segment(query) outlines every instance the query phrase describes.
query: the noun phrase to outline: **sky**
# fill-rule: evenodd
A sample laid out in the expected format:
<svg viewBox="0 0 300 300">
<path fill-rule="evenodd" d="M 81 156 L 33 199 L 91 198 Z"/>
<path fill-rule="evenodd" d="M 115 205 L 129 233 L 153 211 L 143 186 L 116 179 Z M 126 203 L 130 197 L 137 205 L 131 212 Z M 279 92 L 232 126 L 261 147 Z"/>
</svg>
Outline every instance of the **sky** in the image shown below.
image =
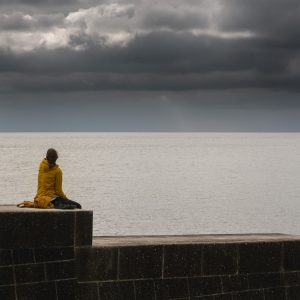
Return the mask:
<svg viewBox="0 0 300 300">
<path fill-rule="evenodd" d="M 0 0 L 0 131 L 300 131 L 300 2 L 296 0 L 118 0 Z"/>
</svg>

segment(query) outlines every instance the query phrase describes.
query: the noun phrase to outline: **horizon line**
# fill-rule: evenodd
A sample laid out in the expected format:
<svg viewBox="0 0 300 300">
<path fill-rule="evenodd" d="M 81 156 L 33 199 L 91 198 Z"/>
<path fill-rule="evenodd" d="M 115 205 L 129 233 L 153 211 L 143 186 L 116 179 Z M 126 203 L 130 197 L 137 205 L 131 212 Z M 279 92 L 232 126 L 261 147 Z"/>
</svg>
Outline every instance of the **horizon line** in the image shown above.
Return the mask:
<svg viewBox="0 0 300 300">
<path fill-rule="evenodd" d="M 148 130 L 144 131 L 111 131 L 61 131 L 1 131 L 0 129 L 0 134 L 9 134 L 18 133 L 16 134 L 25 133 L 53 133 L 57 134 L 62 133 L 300 133 L 300 130 L 288 130 L 290 131 L 284 130 L 280 131 L 270 130 L 240 130 L 242 131 L 224 130 L 220 131 L 214 130 L 191 130 L 189 131 L 185 130 L 163 131 L 160 130 L 156 131 L 152 131 Z"/>
</svg>

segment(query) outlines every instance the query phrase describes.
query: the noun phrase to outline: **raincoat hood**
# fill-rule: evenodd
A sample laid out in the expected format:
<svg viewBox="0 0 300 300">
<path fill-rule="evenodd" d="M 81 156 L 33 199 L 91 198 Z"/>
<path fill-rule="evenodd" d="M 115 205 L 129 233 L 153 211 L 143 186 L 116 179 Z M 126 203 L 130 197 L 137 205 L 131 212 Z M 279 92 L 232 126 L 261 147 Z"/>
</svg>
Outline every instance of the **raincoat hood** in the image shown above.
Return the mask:
<svg viewBox="0 0 300 300">
<path fill-rule="evenodd" d="M 42 167 L 44 172 L 46 172 L 58 169 L 59 167 L 59 165 L 55 164 L 54 166 L 50 168 L 49 165 L 49 163 L 47 159 L 45 158 L 44 158 L 41 163 L 41 167 Z"/>
</svg>

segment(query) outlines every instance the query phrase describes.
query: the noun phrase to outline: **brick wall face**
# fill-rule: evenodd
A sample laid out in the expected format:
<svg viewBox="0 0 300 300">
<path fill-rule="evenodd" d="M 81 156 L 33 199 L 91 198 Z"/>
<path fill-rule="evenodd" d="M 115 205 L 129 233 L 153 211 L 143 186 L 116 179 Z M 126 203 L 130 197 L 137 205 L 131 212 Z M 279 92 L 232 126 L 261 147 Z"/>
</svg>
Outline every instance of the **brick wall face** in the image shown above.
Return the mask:
<svg viewBox="0 0 300 300">
<path fill-rule="evenodd" d="M 104 300 L 108 299 L 125 300 L 165 300 L 169 299 L 192 300 L 201 299 L 220 300 L 241 300 L 245 299 L 272 300 L 300 300 L 300 241 L 284 242 L 229 243 L 150 246 L 104 247 L 81 248 L 76 250 L 76 261 L 78 276 L 78 285 L 76 299 Z"/>
</svg>

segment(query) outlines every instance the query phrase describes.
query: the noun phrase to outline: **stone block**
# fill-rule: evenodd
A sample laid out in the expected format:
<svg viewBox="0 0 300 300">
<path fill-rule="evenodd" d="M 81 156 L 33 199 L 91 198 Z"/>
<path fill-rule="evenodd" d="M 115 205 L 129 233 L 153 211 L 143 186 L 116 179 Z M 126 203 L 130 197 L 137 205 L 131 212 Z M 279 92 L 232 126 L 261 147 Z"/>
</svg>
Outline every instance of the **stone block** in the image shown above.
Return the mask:
<svg viewBox="0 0 300 300">
<path fill-rule="evenodd" d="M 192 297 L 197 297 L 215 294 L 222 293 L 221 277 L 190 277 L 192 278 L 188 278 L 190 295 Z"/>
<path fill-rule="evenodd" d="M 233 244 L 212 244 L 208 245 L 203 245 L 203 275 L 215 275 L 236 274 L 237 272 L 237 260 L 238 250 L 237 245 Z"/>
<path fill-rule="evenodd" d="M 76 293 L 75 300 L 99 300 L 99 297 L 98 292 L 99 294 L 98 288 L 98 284 L 96 283 L 84 283 L 80 282 L 79 284 L 78 282 L 76 289 Z"/>
<path fill-rule="evenodd" d="M 225 295 L 220 295 L 208 296 L 197 298 L 194 299 L 197 300 L 195 299 L 199 300 L 232 300 L 232 296 L 229 294 L 223 294 Z M 191 298 L 191 300 L 193 299 L 195 298 Z"/>
<path fill-rule="evenodd" d="M 26 265 L 19 265 L 15 267 L 15 271 L 16 283 L 28 283 L 44 281 L 45 280 L 45 276 L 44 265 L 42 264 L 28 264 Z"/>
<path fill-rule="evenodd" d="M 7 285 L 14 284 L 13 273 L 13 268 L 12 266 L 8 266 L 6 267 L 0 267 L 0 286 L 3 285 Z"/>
<path fill-rule="evenodd" d="M 76 268 L 77 274 L 79 281 L 91 281 L 116 280 L 117 278 L 118 248 L 100 247 L 83 247 L 81 248 L 77 248 L 75 253 L 76 259 Z"/>
<path fill-rule="evenodd" d="M 231 294 L 222 294 L 218 295 L 209 296 L 197 297 L 191 297 L 190 300 L 232 300 L 232 298 Z"/>
<path fill-rule="evenodd" d="M 189 300 L 189 299 L 192 300 L 215 300 L 215 296 L 206 296 L 202 297 L 192 297 L 188 299 Z M 231 300 L 231 298 L 229 299 Z"/>
<path fill-rule="evenodd" d="M 57 299 L 56 296 L 56 292 L 55 283 L 53 282 L 39 282 L 41 283 L 17 285 L 17 290 L 18 300 L 53 300 Z"/>
<path fill-rule="evenodd" d="M 197 297 L 191 297 L 190 300 L 232 300 L 232 296 L 229 294 L 222 294 L 218 295 L 209 296 Z"/>
<path fill-rule="evenodd" d="M 22 215 L 11 213 L 2 213 L 0 220 L 0 248 L 4 248 L 9 249 L 13 248 L 19 244 L 23 244 L 22 246 L 26 248 L 25 244 L 28 243 L 28 237 L 29 233 L 26 229 L 32 226 L 26 222 L 31 218 L 26 214 L 20 214 Z M 25 221 L 24 227 L 21 221 Z M 31 244 L 30 246 L 32 246 L 32 242 Z"/>
<path fill-rule="evenodd" d="M 264 274 L 251 274 L 248 276 L 249 288 L 252 289 L 257 289 L 277 287 L 284 286 L 284 278 L 282 273 L 268 273 Z"/>
<path fill-rule="evenodd" d="M 239 275 L 227 275 L 229 276 L 224 276 L 221 278 L 222 282 L 223 290 L 224 293 L 231 292 L 235 292 L 243 290 L 247 290 L 249 289 L 248 278 L 247 276 Z"/>
<path fill-rule="evenodd" d="M 155 285 L 153 280 L 135 280 L 134 283 L 136 294 L 136 300 L 156 300 L 155 293 Z"/>
<path fill-rule="evenodd" d="M 162 300 L 173 299 L 189 298 L 188 286 L 188 282 L 186 278 L 173 278 L 171 279 L 167 279 L 155 280 L 155 282 L 156 300 Z"/>
<path fill-rule="evenodd" d="M 75 269 L 75 260 L 68 260 L 70 261 L 53 262 L 47 263 L 45 264 L 46 270 L 46 274 L 47 280 L 66 279 L 76 278 Z"/>
<path fill-rule="evenodd" d="M 0 286 L 0 299 L 7 300 L 16 300 L 15 295 L 15 290 L 13 286 Z"/>
<path fill-rule="evenodd" d="M 199 276 L 202 274 L 202 246 L 198 244 L 194 245 L 172 245 L 164 246 L 164 260 L 163 258 L 164 263 L 163 270 L 164 270 L 163 275 L 164 278 L 171 277 Z"/>
<path fill-rule="evenodd" d="M 260 290 L 256 291 L 250 291 L 242 292 L 235 294 L 232 296 L 232 300 L 265 300 L 264 297 L 264 292 L 263 290 Z M 282 300 L 284 300 L 283 298 Z"/>
<path fill-rule="evenodd" d="M 77 283 L 76 280 L 72 279 L 74 280 L 63 280 L 57 281 L 55 282 L 56 286 L 57 294 L 57 300 L 74 300 L 75 298 L 75 288 Z"/>
<path fill-rule="evenodd" d="M 286 286 L 296 286 L 300 285 L 300 272 L 290 272 L 286 273 L 283 273 L 284 283 L 281 285 Z"/>
<path fill-rule="evenodd" d="M 292 242 L 285 242 L 284 245 L 284 261 L 283 265 L 285 270 L 288 271 L 300 271 L 300 241 L 294 241 Z"/>
<path fill-rule="evenodd" d="M 287 287 L 286 289 L 286 293 L 287 299 L 285 300 L 299 300 L 300 298 L 300 286 L 294 286 L 292 287 Z"/>
<path fill-rule="evenodd" d="M 34 253 L 33 249 L 14 249 L 13 252 L 13 258 L 14 264 L 24 264 L 33 263 L 35 262 L 34 257 Z"/>
<path fill-rule="evenodd" d="M 59 213 L 54 213 L 48 217 L 49 221 L 50 230 L 49 235 L 43 235 L 41 242 L 43 243 L 37 243 L 34 248 L 40 248 L 49 246 L 56 247 L 61 247 L 74 246 L 74 217 L 75 217 L 73 212 L 61 212 Z M 46 227 L 49 224 L 45 223 Z M 50 235 L 53 238 L 49 238 Z"/>
<path fill-rule="evenodd" d="M 133 281 L 116 281 L 112 282 L 100 282 L 99 285 L 99 298 L 102 300 L 124 300 L 135 299 Z"/>
<path fill-rule="evenodd" d="M 162 246 L 137 246 L 133 247 L 119 247 L 119 279 L 131 279 L 154 278 L 161 278 L 162 274 Z"/>
<path fill-rule="evenodd" d="M 0 220 L 0 248 L 7 249 L 13 249 L 20 248 L 24 249 L 29 248 L 39 248 L 51 246 L 74 246 L 74 213 L 70 212 L 53 212 L 45 211 L 43 212 L 33 212 L 25 213 L 27 212 L 15 213 L 2 213 Z"/>
<path fill-rule="evenodd" d="M 3 266 L 11 265 L 12 263 L 12 257 L 11 250 L 0 250 L 0 267 Z"/>
<path fill-rule="evenodd" d="M 45 262 L 54 261 L 67 260 L 74 259 L 74 248 L 72 247 L 64 247 L 56 248 L 50 247 L 52 248 L 41 248 L 35 249 L 35 256 L 36 262 Z"/>
<path fill-rule="evenodd" d="M 76 214 L 76 226 L 75 231 L 76 229 L 75 238 L 75 246 L 79 247 L 80 246 L 87 246 L 92 245 L 92 241 L 93 221 L 93 215 L 92 211 L 77 211 Z"/>
<path fill-rule="evenodd" d="M 286 299 L 285 288 L 283 287 L 279 287 L 281 288 L 266 289 L 264 292 L 265 300 L 284 300 Z"/>
<path fill-rule="evenodd" d="M 246 273 L 253 273 L 276 272 L 280 272 L 282 267 L 282 243 L 248 243 L 246 244 L 240 244 L 240 260 L 239 267 L 240 265 L 239 271 L 241 274 Z"/>
<path fill-rule="evenodd" d="M 213 299 L 214 300 L 232 300 L 232 298 L 231 294 L 224 294 L 222 295 L 215 295 Z"/>
</svg>

